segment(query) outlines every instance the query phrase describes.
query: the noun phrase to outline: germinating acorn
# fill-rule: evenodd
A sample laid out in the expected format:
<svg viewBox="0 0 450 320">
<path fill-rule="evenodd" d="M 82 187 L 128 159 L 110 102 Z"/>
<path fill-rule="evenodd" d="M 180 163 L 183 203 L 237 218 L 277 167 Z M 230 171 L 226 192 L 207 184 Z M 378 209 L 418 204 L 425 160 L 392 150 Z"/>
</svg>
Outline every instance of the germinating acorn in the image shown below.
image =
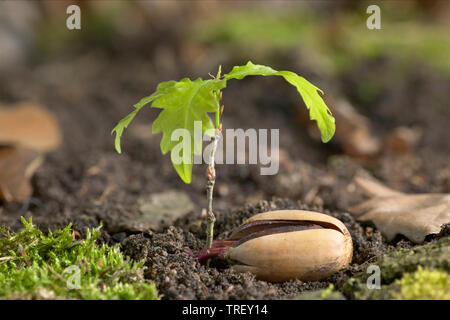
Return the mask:
<svg viewBox="0 0 450 320">
<path fill-rule="evenodd" d="M 281 282 L 296 278 L 302 280 L 318 280 L 328 276 L 347 266 L 352 258 L 353 247 L 350 234 L 342 222 L 330 216 L 316 212 L 300 210 L 281 210 L 258 214 L 250 218 L 236 230 L 228 239 L 214 242 L 212 249 L 200 251 L 196 256 L 201 263 L 213 257 L 219 257 L 228 260 L 233 268 L 242 272 L 248 271 L 254 273 L 258 279 L 274 282 Z"/>
</svg>

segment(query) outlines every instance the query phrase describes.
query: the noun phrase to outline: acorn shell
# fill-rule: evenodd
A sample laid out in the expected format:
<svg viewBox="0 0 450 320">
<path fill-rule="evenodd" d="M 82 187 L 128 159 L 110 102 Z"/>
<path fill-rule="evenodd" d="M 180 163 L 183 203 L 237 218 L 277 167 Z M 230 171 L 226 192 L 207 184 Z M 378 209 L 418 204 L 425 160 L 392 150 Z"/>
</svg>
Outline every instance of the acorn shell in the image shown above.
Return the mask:
<svg viewBox="0 0 450 320">
<path fill-rule="evenodd" d="M 253 222 L 278 220 L 311 223 L 319 228 L 270 234 L 250 239 L 231 248 L 224 253 L 225 258 L 233 262 L 233 268 L 241 272 L 249 271 L 255 274 L 257 279 L 265 280 L 273 282 L 279 282 L 296 279 L 312 281 L 324 278 L 347 266 L 351 262 L 353 249 L 352 240 L 348 230 L 342 222 L 330 216 L 316 212 L 301 210 L 281 210 L 258 214 L 247 220 L 241 227 L 245 229 L 246 225 Z"/>
</svg>

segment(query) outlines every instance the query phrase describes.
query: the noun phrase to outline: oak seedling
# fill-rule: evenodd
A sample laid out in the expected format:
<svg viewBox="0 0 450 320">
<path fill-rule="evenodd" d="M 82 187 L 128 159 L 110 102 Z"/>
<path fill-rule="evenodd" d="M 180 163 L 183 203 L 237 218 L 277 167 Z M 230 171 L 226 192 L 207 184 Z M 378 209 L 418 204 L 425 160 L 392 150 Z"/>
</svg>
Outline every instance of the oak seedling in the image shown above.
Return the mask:
<svg viewBox="0 0 450 320">
<path fill-rule="evenodd" d="M 335 132 L 335 120 L 319 93 L 323 94 L 323 91 L 309 82 L 304 78 L 291 71 L 278 71 L 263 65 L 256 65 L 249 61 L 246 65 L 234 67 L 229 73 L 222 75 L 220 66 L 216 76 L 206 80 L 199 78 L 193 81 L 188 78 L 184 78 L 179 81 L 167 81 L 159 84 L 155 92 L 136 103 L 132 112 L 118 122 L 112 133 L 115 133 L 115 147 L 118 153 L 121 153 L 120 140 L 124 130 L 144 106 L 149 105 L 154 108 L 162 109 L 152 126 L 152 134 L 163 132 L 160 145 L 162 154 L 166 154 L 170 151 L 173 165 L 180 178 L 187 184 L 191 183 L 193 162 L 194 155 L 202 155 L 202 136 L 194 135 L 194 121 L 201 121 L 202 127 L 202 133 L 211 137 L 212 145 L 206 174 L 207 180 L 207 234 L 206 249 L 210 249 L 213 241 L 213 232 L 215 217 L 212 208 L 213 192 L 216 176 L 214 161 L 215 153 L 222 128 L 221 120 L 224 108 L 222 101 L 222 90 L 226 88 L 227 81 L 234 79 L 240 80 L 248 76 L 260 75 L 265 76 L 280 76 L 296 88 L 304 101 L 310 115 L 310 120 L 315 120 L 320 131 L 322 142 L 326 143 L 332 138 Z M 174 149 L 184 138 L 172 139 L 172 133 L 178 129 L 185 129 L 190 133 L 188 141 L 191 148 L 184 148 L 175 154 Z M 212 120 L 209 114 L 213 115 Z"/>
</svg>

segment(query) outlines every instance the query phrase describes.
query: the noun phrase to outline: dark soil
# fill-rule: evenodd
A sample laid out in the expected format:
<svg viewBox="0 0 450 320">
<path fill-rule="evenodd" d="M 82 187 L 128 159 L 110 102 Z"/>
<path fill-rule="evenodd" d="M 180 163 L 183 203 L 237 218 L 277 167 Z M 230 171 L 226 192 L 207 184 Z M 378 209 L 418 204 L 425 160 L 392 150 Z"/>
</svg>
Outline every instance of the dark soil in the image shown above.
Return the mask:
<svg viewBox="0 0 450 320">
<path fill-rule="evenodd" d="M 189 254 L 189 250 L 198 251 L 204 246 L 204 221 L 194 214 L 189 215 L 176 221 L 175 225 L 155 232 L 149 232 L 130 236 L 122 242 L 123 252 L 137 259 L 146 259 L 148 268 L 146 276 L 155 281 L 164 299 L 274 299 L 295 297 L 301 291 L 326 288 L 331 282 L 338 286 L 350 276 L 361 270 L 365 261 L 395 248 L 384 242 L 377 231 L 371 232 L 361 226 L 347 213 L 325 212 L 340 219 L 344 222 L 351 233 L 354 244 L 354 257 L 352 265 L 329 278 L 314 282 L 305 282 L 297 280 L 276 284 L 256 280 L 250 273 L 240 274 L 217 260 L 212 262 L 210 268 L 201 265 Z M 218 239 L 226 238 L 234 228 L 241 224 L 245 219 L 257 213 L 279 209 L 311 209 L 306 206 L 294 201 L 280 199 L 272 201 L 260 201 L 257 205 L 247 206 L 243 209 L 221 214 L 217 217 Z M 403 242 L 402 245 L 409 246 L 409 242 Z M 196 227 L 201 224 L 201 228 Z"/>
<path fill-rule="evenodd" d="M 187 249 L 197 252 L 203 247 L 205 224 L 200 213 L 205 204 L 205 166 L 195 166 L 192 185 L 184 185 L 173 170 L 169 157 L 160 155 L 159 135 L 151 136 L 150 124 L 158 110 L 144 109 L 123 137 L 123 155 L 116 154 L 110 133 L 116 122 L 130 111 L 133 104 L 151 92 L 158 82 L 185 77 L 205 76 L 217 68 L 214 54 L 206 55 L 201 64 L 205 70 L 200 70 L 185 62 L 181 44 L 172 51 L 163 50 L 174 41 L 169 34 L 156 45 L 149 39 L 149 46 L 135 50 L 119 51 L 112 55 L 95 46 L 88 51 L 35 62 L 0 73 L 0 98 L 3 104 L 32 99 L 48 107 L 59 119 L 64 135 L 64 146 L 49 155 L 32 180 L 36 201 L 23 209 L 23 204 L 5 203 L 0 205 L 0 223 L 17 230 L 20 226 L 20 216 L 33 216 L 33 221 L 43 230 L 62 227 L 71 221 L 80 233 L 103 222 L 102 242 L 119 243 L 126 254 L 136 259 L 146 259 L 146 277 L 156 281 L 158 289 L 164 299 L 276 299 L 294 297 L 301 291 L 325 288 L 331 283 L 337 287 L 380 255 L 397 248 L 414 246 L 411 242 L 401 237 L 388 244 L 373 226 L 359 224 L 346 211 L 348 207 L 364 199 L 351 180 L 356 173 L 368 172 L 390 187 L 406 192 L 450 192 L 450 146 L 448 137 L 449 109 L 436 106 L 448 101 L 450 79 L 438 76 L 434 70 L 416 68 L 409 71 L 400 87 L 386 86 L 377 98 L 367 104 L 351 91 L 365 75 L 385 77 L 389 70 L 389 62 L 370 61 L 335 79 L 318 79 L 294 54 L 285 56 L 276 68 L 293 70 L 320 84 L 321 88 L 344 92 L 359 111 L 371 119 L 376 134 L 383 138 L 397 126 L 419 126 L 423 131 L 422 140 L 409 152 L 401 155 L 385 152 L 371 159 L 355 159 L 344 155 L 336 141 L 327 146 L 313 140 L 297 122 L 294 111 L 299 99 L 294 90 L 277 79 L 260 79 L 231 83 L 224 93 L 225 110 L 223 123 L 226 128 L 280 128 L 280 172 L 275 176 L 260 176 L 258 166 L 240 165 L 218 165 L 214 204 L 217 217 L 216 238 L 223 239 L 246 218 L 263 211 L 287 208 L 311 209 L 329 214 L 343 221 L 351 233 L 354 244 L 353 260 L 350 266 L 329 278 L 316 282 L 293 281 L 277 284 L 258 281 L 248 274 L 239 274 L 216 261 L 208 269 L 198 264 Z M 169 227 L 167 221 L 151 229 L 136 222 L 139 214 L 137 201 L 140 196 L 175 189 L 188 193 L 196 208 Z M 220 62 L 225 70 L 229 70 L 236 57 L 229 57 Z M 247 62 L 242 56 L 237 63 Z"/>
</svg>

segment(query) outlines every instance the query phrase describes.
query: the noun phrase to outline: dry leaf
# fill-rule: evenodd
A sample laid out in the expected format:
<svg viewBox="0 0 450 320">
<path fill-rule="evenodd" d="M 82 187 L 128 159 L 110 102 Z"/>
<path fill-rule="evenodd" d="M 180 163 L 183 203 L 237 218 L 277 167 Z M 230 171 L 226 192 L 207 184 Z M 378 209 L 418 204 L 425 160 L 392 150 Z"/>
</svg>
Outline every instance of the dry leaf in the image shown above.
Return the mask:
<svg viewBox="0 0 450 320">
<path fill-rule="evenodd" d="M 336 133 L 333 139 L 339 143 L 346 154 L 356 157 L 368 157 L 376 155 L 381 149 L 381 143 L 379 138 L 372 132 L 371 123 L 369 119 L 358 113 L 356 109 L 345 100 L 339 100 L 333 101 L 329 96 L 326 100 L 327 104 L 334 106 L 332 111 L 336 121 L 339 125 L 336 126 Z M 308 131 L 311 136 L 320 138 L 317 129 L 311 126 L 308 113 L 303 110 L 304 108 L 298 108 L 298 118 L 301 125 L 308 127 Z"/>
<path fill-rule="evenodd" d="M 138 200 L 139 208 L 141 215 L 138 220 L 144 222 L 151 224 L 156 225 L 163 219 L 169 220 L 173 220 L 186 214 L 194 209 L 194 204 L 190 198 L 185 192 L 173 190 L 169 190 L 159 193 L 153 193 L 147 196 L 140 197 Z"/>
<path fill-rule="evenodd" d="M 26 148 L 45 152 L 50 151 L 58 147 L 61 142 L 61 132 L 57 121 L 53 114 L 43 107 L 35 103 L 27 102 L 17 104 L 13 106 L 4 107 L 0 107 L 0 145 L 17 145 Z"/>
<path fill-rule="evenodd" d="M 402 234 L 415 243 L 422 243 L 427 235 L 440 233 L 442 225 L 450 222 L 450 194 L 407 194 L 390 189 L 377 182 L 365 178 L 357 177 L 355 181 L 371 199 L 348 209 L 360 221 L 372 221 L 389 242 L 398 234 Z"/>
<path fill-rule="evenodd" d="M 418 143 L 423 134 L 422 130 L 419 128 L 398 127 L 391 132 L 388 136 L 386 140 L 387 149 L 392 152 L 399 154 L 410 152 L 414 146 Z"/>
<path fill-rule="evenodd" d="M 356 109 L 345 100 L 340 100 L 336 102 L 335 111 L 336 122 L 340 124 L 336 129 L 336 138 L 342 145 L 342 147 L 346 153 L 352 156 L 372 156 L 379 152 L 381 148 L 381 144 L 379 138 L 374 135 L 371 128 L 371 124 L 369 119 L 358 113 Z"/>
<path fill-rule="evenodd" d="M 29 181 L 35 171 L 40 165 L 42 162 L 42 155 L 38 152 L 22 148 L 14 147 L 4 147 L 0 149 L 0 199 L 8 202 L 15 201 L 22 201 L 30 197 L 32 193 L 32 188 Z"/>
</svg>

